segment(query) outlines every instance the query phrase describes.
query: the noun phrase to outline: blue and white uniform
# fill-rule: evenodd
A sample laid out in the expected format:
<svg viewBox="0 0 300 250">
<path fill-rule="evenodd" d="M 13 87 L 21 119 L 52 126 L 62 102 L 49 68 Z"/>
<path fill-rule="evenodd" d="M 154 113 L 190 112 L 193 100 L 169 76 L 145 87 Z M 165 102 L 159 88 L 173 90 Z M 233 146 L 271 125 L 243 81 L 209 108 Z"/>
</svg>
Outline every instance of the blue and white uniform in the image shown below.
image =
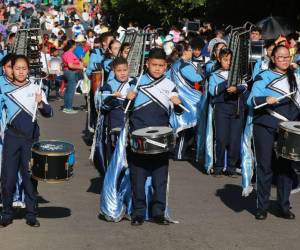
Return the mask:
<svg viewBox="0 0 300 250">
<path fill-rule="evenodd" d="M 195 84 L 198 83 L 202 82 L 204 79 L 204 75 L 200 73 L 199 74 L 197 67 L 191 62 L 193 61 L 185 61 L 182 59 L 178 59 L 172 66 L 171 75 L 171 79 L 176 83 L 174 74 L 177 74 L 184 82 L 184 83 L 192 89 L 195 89 Z M 176 144 L 176 146 L 174 152 L 174 158 L 180 160 L 184 159 L 187 149 L 188 148 L 195 137 L 195 133 L 194 128 L 188 128 L 179 133 L 179 138 Z"/>
<path fill-rule="evenodd" d="M 274 143 L 276 139 L 278 126 L 281 121 L 290 121 L 299 120 L 300 95 L 299 90 L 300 83 L 298 79 L 298 89 L 295 95 L 290 98 L 286 98 L 280 101 L 280 103 L 275 105 L 267 105 L 258 109 L 254 109 L 253 124 L 253 133 L 256 159 L 257 189 L 257 204 L 258 208 L 266 211 L 268 209 L 273 175 L 273 168 L 277 174 L 277 197 L 280 207 L 283 212 L 288 212 L 290 208 L 289 198 L 292 187 L 297 186 L 296 175 L 294 171 L 290 166 L 290 162 L 281 158 L 274 161 Z M 271 70 L 266 70 L 257 76 L 250 95 L 247 101 L 248 105 L 252 108 L 266 102 L 266 97 L 271 96 L 277 98 L 291 92 L 290 86 L 288 80 L 287 75 L 278 73 Z"/>
<path fill-rule="evenodd" d="M 91 75 L 93 71 L 99 71 L 101 69 L 104 58 L 104 51 L 100 48 L 95 48 L 90 51 L 90 56 L 89 63 L 86 70 L 86 74 L 89 76 Z"/>
<path fill-rule="evenodd" d="M 115 78 L 113 78 L 113 79 L 107 82 L 102 88 L 102 93 L 104 97 L 102 99 L 101 111 L 106 114 L 109 115 L 109 119 L 110 129 L 117 128 L 122 128 L 124 125 L 124 118 L 125 120 L 124 111 L 124 102 L 126 99 L 127 94 L 130 87 L 130 86 L 129 82 L 132 81 L 131 77 L 128 81 L 124 82 L 121 82 Z M 115 93 L 116 92 L 120 92 L 122 95 L 122 97 L 108 96 L 104 96 L 106 95 Z"/>
<path fill-rule="evenodd" d="M 255 64 L 254 67 L 252 75 L 252 79 L 254 80 L 256 76 L 260 73 L 265 70 L 268 70 L 269 69 L 269 65 L 270 59 L 267 57 L 263 57 L 262 59 L 258 59 Z"/>
<path fill-rule="evenodd" d="M 128 159 L 132 189 L 133 212 L 132 216 L 139 216 L 144 218 L 146 213 L 145 183 L 148 176 L 152 176 L 152 184 L 155 192 L 152 198 L 152 216 L 164 217 L 166 206 L 166 199 L 168 172 L 168 154 L 164 153 L 152 155 L 147 155 L 137 154 L 130 151 L 128 155 Z M 132 104 L 132 108 L 129 117 L 129 121 L 130 131 L 131 131 L 152 126 L 169 126 L 169 119 L 171 107 L 170 104 L 170 97 L 177 96 L 175 83 L 163 77 L 159 79 L 154 79 L 147 74 L 142 76 L 138 89 L 138 93 Z"/>
<path fill-rule="evenodd" d="M 241 84 L 237 85 L 237 94 L 230 94 L 227 92 L 228 82 L 228 75 L 229 71 L 219 69 L 211 74 L 209 81 L 209 92 L 212 97 L 212 103 L 214 107 L 215 130 L 216 146 L 216 152 L 215 171 L 220 173 L 224 167 L 225 163 L 225 151 L 227 151 L 227 171 L 235 172 L 240 157 L 241 139 L 243 124 L 243 118 L 244 110 L 242 96 L 247 90 L 247 84 Z"/>
<path fill-rule="evenodd" d="M 3 160 L 1 176 L 1 181 L 3 205 L 2 216 L 5 219 L 11 220 L 13 215 L 12 205 L 13 199 L 13 194 L 16 182 L 18 170 L 20 170 L 22 178 L 22 182 L 25 192 L 25 201 L 27 213 L 26 218 L 30 220 L 35 219 L 37 212 L 37 200 L 33 186 L 30 177 L 28 169 L 28 164 L 30 160 L 32 143 L 38 139 L 39 135 L 39 128 L 36 121 L 32 122 L 35 108 L 35 96 L 39 89 L 38 85 L 30 82 L 21 87 L 15 85 L 7 81 L 0 84 L 0 90 L 1 110 L 6 109 L 6 129 L 4 133 L 3 156 Z M 52 107 L 48 104 L 44 93 L 42 93 L 42 97 L 43 107 L 39 110 L 42 115 L 46 117 L 52 116 Z"/>
<path fill-rule="evenodd" d="M 209 60 L 205 65 L 204 67 L 205 71 L 205 72 L 206 77 L 209 77 L 211 73 L 212 74 L 215 70 L 216 64 L 217 64 L 217 60 Z"/>
<path fill-rule="evenodd" d="M 113 60 L 113 58 L 105 58 L 103 62 L 103 67 L 105 74 L 105 79 L 107 82 L 113 79 L 114 78 L 114 74 L 112 66 Z"/>
</svg>

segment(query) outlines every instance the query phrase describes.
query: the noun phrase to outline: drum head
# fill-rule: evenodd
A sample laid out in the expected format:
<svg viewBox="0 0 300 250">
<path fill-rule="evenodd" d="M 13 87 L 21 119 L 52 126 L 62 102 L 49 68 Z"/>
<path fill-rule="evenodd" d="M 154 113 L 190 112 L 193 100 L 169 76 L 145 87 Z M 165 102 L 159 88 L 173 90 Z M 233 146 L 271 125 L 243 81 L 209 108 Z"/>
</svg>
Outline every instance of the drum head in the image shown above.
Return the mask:
<svg viewBox="0 0 300 250">
<path fill-rule="evenodd" d="M 284 130 L 292 132 L 296 134 L 300 134 L 300 122 L 296 121 L 290 121 L 286 122 L 281 122 L 279 126 L 281 128 Z"/>
<path fill-rule="evenodd" d="M 55 156 L 59 156 L 68 155 L 74 152 L 74 145 L 73 145 L 70 143 L 62 141 L 54 140 L 43 140 L 45 141 L 40 141 L 34 144 L 32 148 L 32 151 L 38 154 L 42 155 Z"/>
<path fill-rule="evenodd" d="M 146 127 L 148 128 L 139 129 L 132 132 L 132 135 L 145 137 L 154 138 L 159 137 L 159 136 L 168 134 L 173 133 L 173 132 L 172 128 L 168 127 Z"/>
<path fill-rule="evenodd" d="M 111 132 L 109 133 L 120 134 L 121 129 L 122 128 L 119 127 L 111 129 Z"/>
</svg>

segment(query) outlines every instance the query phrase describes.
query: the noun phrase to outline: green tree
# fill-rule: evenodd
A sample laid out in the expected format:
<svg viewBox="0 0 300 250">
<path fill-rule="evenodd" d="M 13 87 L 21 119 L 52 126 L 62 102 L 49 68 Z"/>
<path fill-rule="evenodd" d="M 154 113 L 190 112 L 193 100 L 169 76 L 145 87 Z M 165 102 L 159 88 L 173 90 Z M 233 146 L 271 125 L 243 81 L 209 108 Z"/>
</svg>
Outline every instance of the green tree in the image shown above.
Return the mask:
<svg viewBox="0 0 300 250">
<path fill-rule="evenodd" d="M 149 21 L 153 21 L 151 23 L 157 23 L 168 26 L 177 23 L 179 19 L 185 17 L 189 17 L 199 9 L 198 17 L 201 14 L 200 9 L 205 6 L 206 0 L 170 0 L 166 1 L 154 0 L 103 0 L 102 3 L 104 10 L 113 12 L 128 19 L 134 19 L 144 24 L 150 23 Z"/>
</svg>

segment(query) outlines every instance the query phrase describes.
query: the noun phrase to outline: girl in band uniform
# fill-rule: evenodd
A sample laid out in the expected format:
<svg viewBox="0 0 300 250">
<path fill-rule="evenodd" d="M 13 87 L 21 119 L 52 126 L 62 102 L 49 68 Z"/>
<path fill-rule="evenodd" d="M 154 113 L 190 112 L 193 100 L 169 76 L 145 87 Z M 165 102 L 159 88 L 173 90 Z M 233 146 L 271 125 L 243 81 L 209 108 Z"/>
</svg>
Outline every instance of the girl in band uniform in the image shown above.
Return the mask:
<svg viewBox="0 0 300 250">
<path fill-rule="evenodd" d="M 289 198 L 291 190 L 295 183 L 295 173 L 291 166 L 291 162 L 282 158 L 275 160 L 273 149 L 277 134 L 278 125 L 282 121 L 288 121 L 299 120 L 299 91 L 298 87 L 300 83 L 296 79 L 295 75 L 290 68 L 290 63 L 291 57 L 289 51 L 286 47 L 279 45 L 274 48 L 271 55 L 270 69 L 263 72 L 257 76 L 250 95 L 247 101 L 248 105 L 252 108 L 266 102 L 269 105 L 254 110 L 253 125 L 254 123 L 253 132 L 256 160 L 257 182 L 257 210 L 255 218 L 259 220 L 263 220 L 267 218 L 267 212 L 270 202 L 269 200 L 271 189 L 273 173 L 277 173 L 277 198 L 280 208 L 279 215 L 286 219 L 294 219 L 295 215 L 290 210 L 290 205 Z M 284 99 L 279 102 L 276 98 L 295 91 L 297 93 Z"/>
</svg>

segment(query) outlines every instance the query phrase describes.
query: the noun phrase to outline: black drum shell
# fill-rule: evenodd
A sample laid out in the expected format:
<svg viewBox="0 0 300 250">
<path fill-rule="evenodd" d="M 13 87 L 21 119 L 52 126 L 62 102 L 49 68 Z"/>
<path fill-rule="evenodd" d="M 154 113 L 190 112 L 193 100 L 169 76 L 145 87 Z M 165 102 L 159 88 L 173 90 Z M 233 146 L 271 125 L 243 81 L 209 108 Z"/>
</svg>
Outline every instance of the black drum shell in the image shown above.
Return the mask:
<svg viewBox="0 0 300 250">
<path fill-rule="evenodd" d="M 41 141 L 33 145 L 32 152 L 32 157 L 30 162 L 30 166 L 32 174 L 32 178 L 40 181 L 44 181 L 48 183 L 56 183 L 69 180 L 73 175 L 73 165 L 75 161 L 75 153 L 74 146 L 71 144 L 66 142 L 56 141 Z M 44 144 L 42 143 L 53 143 L 56 145 L 64 145 L 63 149 L 56 151 L 51 152 L 42 150 L 39 146 Z M 71 157 L 73 160 L 69 161 Z"/>
<path fill-rule="evenodd" d="M 279 126 L 277 143 L 276 146 L 276 151 L 278 155 L 278 156 L 294 161 L 300 161 L 300 134 L 299 134 L 294 131 L 289 130 L 283 126 Z M 299 125 L 300 127 L 300 122 Z"/>
</svg>

